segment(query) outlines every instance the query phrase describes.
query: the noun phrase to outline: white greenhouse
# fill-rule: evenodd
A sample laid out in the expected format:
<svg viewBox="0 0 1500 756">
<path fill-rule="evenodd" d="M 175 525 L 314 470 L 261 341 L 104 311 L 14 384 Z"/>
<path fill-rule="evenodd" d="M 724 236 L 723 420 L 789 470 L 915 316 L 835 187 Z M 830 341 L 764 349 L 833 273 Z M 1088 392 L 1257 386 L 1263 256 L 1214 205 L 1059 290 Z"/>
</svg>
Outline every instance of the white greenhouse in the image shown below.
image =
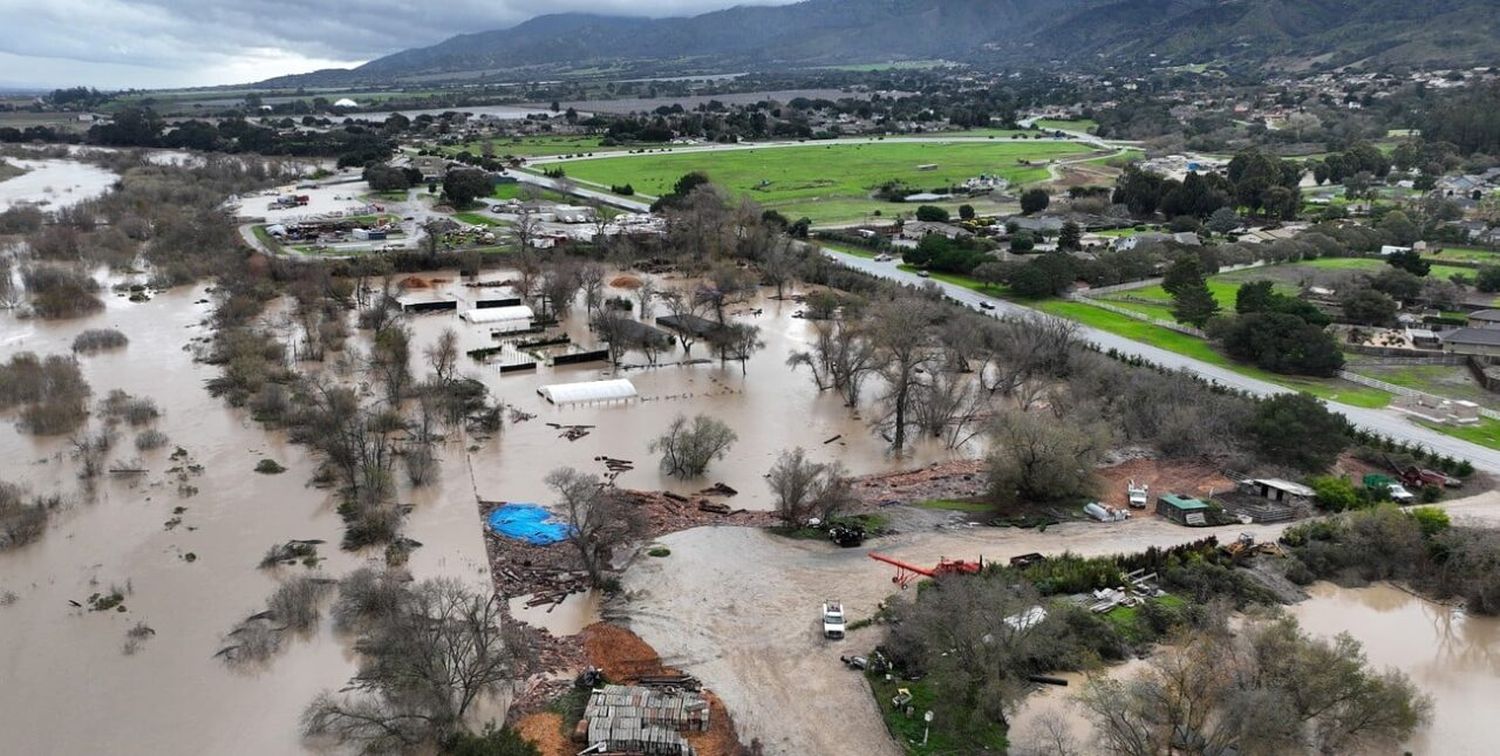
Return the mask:
<svg viewBox="0 0 1500 756">
<path fill-rule="evenodd" d="M 630 400 L 638 396 L 637 390 L 629 379 L 613 379 L 548 385 L 540 387 L 537 392 L 553 404 L 567 404 L 603 401 Z"/>
<path fill-rule="evenodd" d="M 523 305 L 483 308 L 466 310 L 461 314 L 461 318 L 471 323 L 478 324 L 506 324 L 525 323 L 519 328 L 505 328 L 505 330 L 523 330 L 530 327 L 535 313 L 530 307 Z"/>
</svg>

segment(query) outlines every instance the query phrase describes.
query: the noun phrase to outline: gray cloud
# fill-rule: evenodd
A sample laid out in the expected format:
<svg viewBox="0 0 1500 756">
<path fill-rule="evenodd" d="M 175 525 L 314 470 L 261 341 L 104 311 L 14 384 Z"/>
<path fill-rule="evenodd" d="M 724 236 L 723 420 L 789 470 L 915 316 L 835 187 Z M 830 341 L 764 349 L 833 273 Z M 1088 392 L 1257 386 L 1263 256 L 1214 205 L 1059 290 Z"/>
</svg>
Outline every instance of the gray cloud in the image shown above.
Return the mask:
<svg viewBox="0 0 1500 756">
<path fill-rule="evenodd" d="M 54 86 L 80 83 L 102 87 L 189 86 L 243 82 L 326 67 L 350 66 L 402 49 L 434 44 L 455 34 L 505 28 L 540 14 L 577 12 L 658 17 L 688 15 L 741 4 L 780 4 L 791 0 L 565 0 L 301 0 L 0 0 L 0 84 Z"/>
</svg>

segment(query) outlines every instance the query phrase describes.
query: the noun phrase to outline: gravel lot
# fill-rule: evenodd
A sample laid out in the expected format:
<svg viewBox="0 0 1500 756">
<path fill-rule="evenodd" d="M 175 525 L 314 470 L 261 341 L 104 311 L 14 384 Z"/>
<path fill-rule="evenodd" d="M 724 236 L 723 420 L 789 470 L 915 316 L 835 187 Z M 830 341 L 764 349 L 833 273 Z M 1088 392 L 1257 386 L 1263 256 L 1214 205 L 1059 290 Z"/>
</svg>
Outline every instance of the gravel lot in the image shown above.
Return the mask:
<svg viewBox="0 0 1500 756">
<path fill-rule="evenodd" d="M 1185 529 L 1155 517 L 1116 524 L 1064 523 L 1045 531 L 984 528 L 934 530 L 894 535 L 855 549 L 840 549 L 820 541 L 788 540 L 751 527 L 701 527 L 657 539 L 672 550 L 670 558 L 638 560 L 625 574 L 626 601 L 607 610 L 609 616 L 620 619 L 660 653 L 664 662 L 696 675 L 725 701 L 745 742 L 758 737 L 769 754 L 899 754 L 861 677 L 840 665 L 839 654 L 864 653 L 878 642 L 877 629 L 855 630 L 845 642 L 824 641 L 818 623 L 819 602 L 827 598 L 842 600 L 851 621 L 870 616 L 878 603 L 893 592 L 893 568 L 865 557 L 872 550 L 921 564 L 934 564 L 940 557 L 1001 560 L 1026 552 L 1100 554 L 1174 545 L 1216 533 L 1223 539 L 1248 531 L 1260 538 L 1274 538 L 1282 526 L 1239 526 L 1211 529 Z"/>
</svg>

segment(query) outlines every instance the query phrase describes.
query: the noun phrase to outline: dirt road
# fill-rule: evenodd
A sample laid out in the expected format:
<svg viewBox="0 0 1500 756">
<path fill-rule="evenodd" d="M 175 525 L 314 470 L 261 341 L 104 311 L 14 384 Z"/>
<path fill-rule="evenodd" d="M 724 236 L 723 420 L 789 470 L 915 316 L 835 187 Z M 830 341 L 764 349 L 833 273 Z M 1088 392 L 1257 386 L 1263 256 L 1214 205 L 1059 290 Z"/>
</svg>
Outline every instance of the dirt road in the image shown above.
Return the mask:
<svg viewBox="0 0 1500 756">
<path fill-rule="evenodd" d="M 940 557 L 1001 560 L 1026 552 L 1102 554 L 1173 545 L 1217 533 L 1222 539 L 1248 531 L 1260 538 L 1274 538 L 1282 526 L 1240 526 L 1212 529 L 1186 529 L 1153 517 L 1112 525 L 1069 523 L 1045 531 L 985 528 L 929 531 L 894 535 L 856 549 L 840 549 L 820 541 L 793 541 L 750 528 L 710 527 L 684 531 L 658 539 L 673 552 L 666 558 L 643 558 L 627 571 L 624 584 L 629 600 L 605 612 L 624 621 L 662 655 L 664 662 L 696 675 L 725 700 L 744 739 L 759 738 L 769 754 L 897 754 L 862 678 L 840 665 L 839 654 L 865 653 L 878 641 L 876 629 L 853 631 L 845 642 L 823 641 L 818 630 L 818 606 L 826 597 L 841 600 L 852 621 L 872 615 L 878 602 L 896 590 L 891 581 L 894 569 L 865 557 L 871 549 L 917 563 L 932 564 Z"/>
</svg>

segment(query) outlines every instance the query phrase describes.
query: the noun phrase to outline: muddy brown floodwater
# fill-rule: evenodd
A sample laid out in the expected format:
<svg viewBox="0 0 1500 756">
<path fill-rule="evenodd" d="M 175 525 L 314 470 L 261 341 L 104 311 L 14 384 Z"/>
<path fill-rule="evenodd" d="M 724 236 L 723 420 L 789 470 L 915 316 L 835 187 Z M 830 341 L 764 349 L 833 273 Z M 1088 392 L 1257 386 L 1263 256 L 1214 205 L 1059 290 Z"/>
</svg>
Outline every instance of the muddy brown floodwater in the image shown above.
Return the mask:
<svg viewBox="0 0 1500 756">
<path fill-rule="evenodd" d="M 40 203 L 47 212 L 59 209 L 102 195 L 119 177 L 113 172 L 88 163 L 62 159 L 9 159 L 12 164 L 27 170 L 24 174 L 0 182 L 0 213 L 20 203 Z"/>
<path fill-rule="evenodd" d="M 316 466 L 303 449 L 207 394 L 203 383 L 218 371 L 193 361 L 188 342 L 208 335 L 206 286 L 180 288 L 137 304 L 107 293 L 104 312 L 68 321 L 23 320 L 0 312 L 0 353 L 68 354 L 73 338 L 83 329 L 117 327 L 131 339 L 127 348 L 80 358 L 96 400 L 114 388 L 155 399 L 164 413 L 156 426 L 172 439 L 164 449 L 138 454 L 124 432 L 111 459 L 142 458 L 147 475 L 104 477 L 85 493 L 65 438 L 32 436 L 16 430 L 14 413 L 0 414 L 0 479 L 23 484 L 35 493 L 64 492 L 76 501 L 36 543 L 0 555 L 0 594 L 15 593 L 15 602 L 0 607 L 0 724 L 16 753 L 286 753 L 306 749 L 296 732 L 301 709 L 321 690 L 340 688 L 354 670 L 354 658 L 326 620 L 310 638 L 293 641 L 261 668 L 232 671 L 213 657 L 236 622 L 261 608 L 281 576 L 307 568 L 256 569 L 266 548 L 289 539 L 323 539 L 321 572 L 334 577 L 380 557 L 338 551 L 342 528 L 329 493 L 307 486 Z M 819 459 L 841 459 L 858 474 L 950 458 L 942 449 L 922 449 L 903 460 L 886 456 L 882 443 L 831 396 L 816 396 L 808 376 L 785 368 L 785 357 L 805 341 L 808 325 L 792 317 L 794 302 L 766 302 L 757 321 L 767 344 L 742 377 L 739 366 L 716 364 L 629 371 L 644 400 L 615 406 L 553 407 L 536 395 L 537 385 L 599 378 L 600 366 L 550 369 L 515 377 L 463 358 L 461 372 L 481 378 L 498 396 L 537 418 L 509 427 L 488 443 L 456 438 L 444 445 L 439 480 L 420 491 L 401 490 L 401 500 L 415 504 L 406 533 L 421 543 L 408 565 L 418 578 L 444 575 L 489 584 L 476 498 L 546 502 L 545 473 L 563 464 L 602 473 L 596 455 L 635 459 L 638 468 L 619 479 L 623 486 L 693 491 L 720 480 L 745 492 L 731 502 L 740 507 L 768 508 L 762 476 L 780 449 L 803 444 Z M 663 476 L 645 446 L 677 414 L 704 411 L 735 426 L 741 440 L 704 480 L 681 482 Z M 413 370 L 425 376 L 421 352 L 447 326 L 459 331 L 464 348 L 494 344 L 487 331 L 448 314 L 414 316 Z M 560 633 L 573 632 L 597 616 L 597 599 L 579 595 L 553 611 L 518 611 L 523 618 Z M 116 585 L 128 589 L 124 612 L 89 612 L 71 605 Z M 180 445 L 203 470 L 186 482 L 197 491 L 180 491 L 169 455 Z M 570 443 L 544 422 L 597 425 L 589 436 Z M 126 631 L 142 621 L 156 632 L 126 655 Z M 263 456 L 288 467 L 278 476 L 251 471 Z M 580 318 L 566 324 L 579 341 L 592 343 Z M 349 343 L 368 349 L 368 335 L 361 334 Z M 841 433 L 844 441 L 824 446 L 821 441 Z"/>
</svg>

